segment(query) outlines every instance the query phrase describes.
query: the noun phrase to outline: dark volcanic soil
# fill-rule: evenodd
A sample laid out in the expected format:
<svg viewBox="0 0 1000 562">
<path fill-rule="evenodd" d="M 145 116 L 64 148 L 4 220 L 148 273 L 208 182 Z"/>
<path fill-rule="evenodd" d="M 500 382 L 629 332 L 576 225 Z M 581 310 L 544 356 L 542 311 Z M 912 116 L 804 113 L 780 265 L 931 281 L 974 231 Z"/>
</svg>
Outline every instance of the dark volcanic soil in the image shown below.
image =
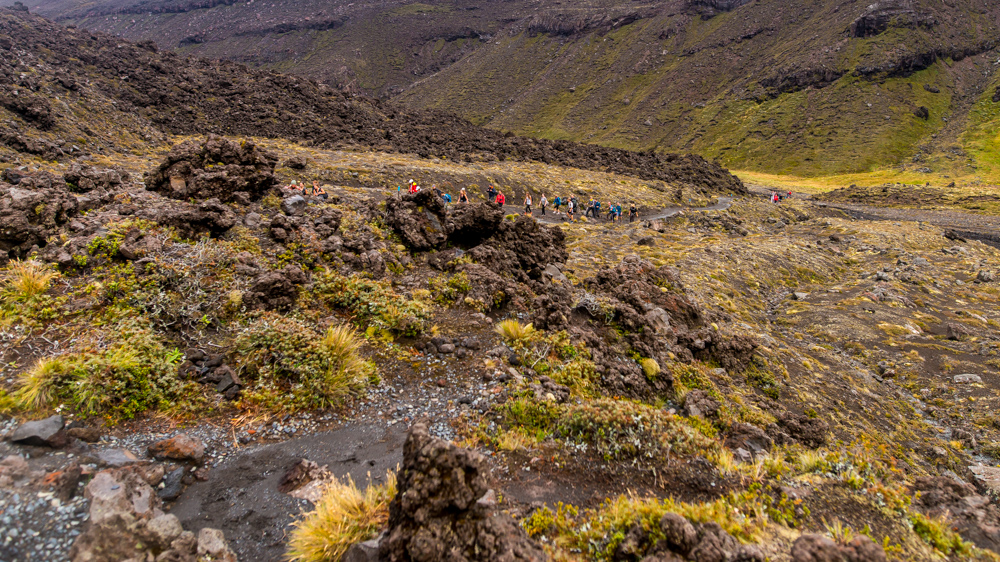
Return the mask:
<svg viewBox="0 0 1000 562">
<path fill-rule="evenodd" d="M 295 463 L 304 458 L 328 467 L 339 478 L 349 476 L 362 488 L 370 481 L 381 483 L 388 469 L 395 470 L 400 462 L 405 433 L 403 425 L 366 424 L 307 436 L 279 443 L 255 447 L 213 469 L 210 481 L 194 483 L 169 511 L 178 517 L 187 529 L 196 531 L 204 527 L 218 528 L 224 531 L 241 560 L 279 561 L 284 559 L 289 526 L 310 503 L 277 491 L 280 479 Z"/>
</svg>

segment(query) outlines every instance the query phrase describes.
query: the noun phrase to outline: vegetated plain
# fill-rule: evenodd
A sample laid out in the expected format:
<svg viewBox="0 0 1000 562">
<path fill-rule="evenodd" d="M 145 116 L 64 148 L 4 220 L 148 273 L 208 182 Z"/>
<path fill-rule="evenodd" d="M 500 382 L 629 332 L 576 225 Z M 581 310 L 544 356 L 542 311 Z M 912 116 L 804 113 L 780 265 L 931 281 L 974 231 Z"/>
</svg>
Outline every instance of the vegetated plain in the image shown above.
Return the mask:
<svg viewBox="0 0 1000 562">
<path fill-rule="evenodd" d="M 277 135 L 209 137 L 180 106 L 117 107 L 127 86 L 90 65 L 80 66 L 102 89 L 92 87 L 41 49 L 3 57 L 31 60 L 33 71 L 4 86 L 50 105 L 5 103 L 1 212 L 10 260 L 3 270 L 0 377 L 6 428 L 59 412 L 73 429 L 97 430 L 99 440 L 88 446 L 70 440 L 71 456 L 48 446 L 1 444 L 4 456 L 31 452 L 27 472 L 17 475 L 5 464 L 1 502 L 21 493 L 50 507 L 53 488 L 78 463 L 80 483 L 109 463 L 100 456 L 115 448 L 141 454 L 155 441 L 182 433 L 198 436 L 207 448 L 203 461 L 135 459 L 136 465 L 186 473 L 171 507 L 186 528 L 221 527 L 240 558 L 259 559 L 337 552 L 382 530 L 394 483 L 382 470 L 399 458 L 399 433 L 417 418 L 430 417 L 434 433 L 486 454 L 498 503 L 555 559 L 638 560 L 656 550 L 664 513 L 709 523 L 773 559 L 790 559 L 791 545 L 804 533 L 824 534 L 841 546 L 864 534 L 895 560 L 996 559 L 995 467 L 1000 449 L 997 248 L 971 236 L 928 221 L 881 220 L 882 205 L 965 209 L 962 190 L 844 189 L 817 201 L 799 196 L 772 205 L 706 163 L 687 175 L 656 179 L 525 158 L 443 157 L 352 142 L 340 147 Z M 552 228 L 483 204 L 483 188 L 491 183 L 507 191 L 640 203 L 646 212 L 669 206 L 701 207 L 724 195 L 735 199 L 726 209 L 640 222 L 564 221 Z M 299 455 L 358 483 L 329 486 L 311 500 L 277 492 L 278 478 Z M 447 208 L 429 193 L 401 197 L 396 188 L 410 179 L 449 190 L 468 188 L 473 204 Z M 316 179 L 327 187 L 329 199 L 299 202 L 281 185 Z M 15 528 L 38 531 L 42 542 L 65 535 L 65 528 L 26 518 Z M 225 71 L 200 62 L 187 77 L 225 81 Z M 273 96 L 310 88 L 308 83 L 278 77 Z M 136 126 L 116 134 L 106 116 L 128 116 Z M 7 542 L 0 549 L 33 548 L 36 542 Z M 986 204 L 972 220 L 991 221 Z M 88 39 L 114 53 L 110 39 Z"/>
</svg>

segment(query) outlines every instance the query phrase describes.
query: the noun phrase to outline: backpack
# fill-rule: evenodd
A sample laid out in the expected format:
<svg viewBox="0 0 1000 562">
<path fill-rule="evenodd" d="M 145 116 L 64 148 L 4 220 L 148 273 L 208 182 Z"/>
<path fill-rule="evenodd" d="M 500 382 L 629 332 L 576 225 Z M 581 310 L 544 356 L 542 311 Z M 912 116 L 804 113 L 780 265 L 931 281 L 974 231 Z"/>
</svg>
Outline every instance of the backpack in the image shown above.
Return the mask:
<svg viewBox="0 0 1000 562">
<path fill-rule="evenodd" d="M 561 198 L 557 196 L 554 201 L 554 203 L 556 206 L 560 206 L 561 204 Z"/>
<path fill-rule="evenodd" d="M 451 195 L 446 193 L 446 194 L 443 195 L 443 199 L 447 202 L 449 203 L 453 201 L 452 200 Z"/>
</svg>

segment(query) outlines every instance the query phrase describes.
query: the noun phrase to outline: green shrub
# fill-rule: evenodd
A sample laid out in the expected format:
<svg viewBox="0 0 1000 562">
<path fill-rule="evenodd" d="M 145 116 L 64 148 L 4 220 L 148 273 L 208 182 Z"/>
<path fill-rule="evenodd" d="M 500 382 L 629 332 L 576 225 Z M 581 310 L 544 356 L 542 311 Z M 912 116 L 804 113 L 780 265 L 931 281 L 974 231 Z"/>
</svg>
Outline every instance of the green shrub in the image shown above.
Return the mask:
<svg viewBox="0 0 1000 562">
<path fill-rule="evenodd" d="M 717 443 L 686 423 L 676 416 L 669 414 L 658 408 L 626 400 L 602 399 L 567 407 L 558 422 L 559 430 L 570 439 L 592 445 L 606 460 L 641 459 L 660 459 L 671 453 L 680 454 L 693 454 L 718 447 Z"/>
<path fill-rule="evenodd" d="M 184 355 L 176 349 L 167 348 L 148 329 L 122 326 L 119 341 L 108 348 L 98 351 L 80 351 L 38 361 L 34 368 L 22 374 L 12 398 L 16 407 L 25 410 L 45 409 L 61 402 L 79 414 L 102 416 L 112 423 L 133 418 L 141 413 L 152 410 L 175 412 L 194 406 L 200 393 L 197 384 L 183 382 L 178 375 L 178 367 Z"/>
<path fill-rule="evenodd" d="M 270 409 L 292 410 L 330 407 L 341 404 L 344 399 L 360 390 L 375 373 L 374 364 L 363 359 L 359 353 L 362 343 L 360 336 L 349 326 L 334 327 L 321 334 L 302 321 L 273 313 L 264 313 L 238 335 L 233 344 L 232 355 L 246 386 L 242 395 L 245 402 Z"/>
<path fill-rule="evenodd" d="M 416 300 L 411 300 L 395 292 L 388 281 L 377 281 L 358 276 L 345 277 L 328 269 L 317 275 L 318 279 L 314 286 L 314 295 L 329 306 L 348 309 L 356 321 L 375 325 L 379 328 L 410 336 L 418 335 L 423 332 L 430 317 L 430 312 L 426 304 Z"/>
<path fill-rule="evenodd" d="M 950 524 L 946 518 L 931 518 L 919 513 L 915 513 L 909 516 L 914 532 L 929 544 L 942 553 L 948 556 L 956 555 L 961 556 L 970 556 L 974 547 L 971 543 L 965 542 L 959 534 L 953 531 Z"/>
<path fill-rule="evenodd" d="M 647 379 L 654 382 L 662 370 L 661 369 L 657 361 L 651 358 L 642 358 L 639 363 Z"/>
</svg>

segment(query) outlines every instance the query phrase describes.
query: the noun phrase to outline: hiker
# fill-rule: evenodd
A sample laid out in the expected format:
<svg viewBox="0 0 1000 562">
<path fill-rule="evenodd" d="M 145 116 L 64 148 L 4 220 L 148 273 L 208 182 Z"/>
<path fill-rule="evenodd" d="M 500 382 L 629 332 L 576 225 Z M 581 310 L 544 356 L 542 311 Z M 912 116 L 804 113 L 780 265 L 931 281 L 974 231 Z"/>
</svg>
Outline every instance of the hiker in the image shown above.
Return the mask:
<svg viewBox="0 0 1000 562">
<path fill-rule="evenodd" d="M 562 200 L 560 196 L 556 196 L 554 200 L 554 213 L 557 217 L 559 215 L 560 209 L 562 202 Z"/>
<path fill-rule="evenodd" d="M 498 192 L 492 185 L 490 185 L 487 191 L 488 200 L 491 202 L 495 202 Z"/>
<path fill-rule="evenodd" d="M 413 194 L 417 193 L 420 189 L 420 188 L 416 183 L 415 181 L 411 179 L 409 183 L 409 194 Z"/>
<path fill-rule="evenodd" d="M 469 201 L 465 188 L 461 188 L 460 190 L 459 197 L 459 203 L 469 203 Z"/>
<path fill-rule="evenodd" d="M 497 191 L 497 193 L 495 197 L 495 201 L 501 208 L 504 206 L 505 202 L 505 197 L 502 192 Z"/>
<path fill-rule="evenodd" d="M 442 193 L 442 198 L 445 202 L 446 206 L 450 204 L 452 202 L 452 198 L 450 194 L 446 193 Z"/>
<path fill-rule="evenodd" d="M 530 193 L 526 191 L 526 195 L 524 201 L 524 205 L 525 209 L 524 214 L 531 217 L 531 213 L 532 199 Z"/>
<path fill-rule="evenodd" d="M 600 216 L 601 207 L 601 203 L 599 200 L 595 200 L 594 203 L 594 216 L 595 220 L 599 220 Z"/>
<path fill-rule="evenodd" d="M 314 195 L 325 201 L 328 200 L 328 194 L 325 189 L 321 186 L 316 185 L 314 189 Z"/>
<path fill-rule="evenodd" d="M 541 215 L 545 216 L 546 212 L 546 208 L 548 204 L 548 201 L 543 193 L 540 199 L 540 203 Z"/>
<path fill-rule="evenodd" d="M 630 223 L 637 219 L 638 217 L 638 211 L 636 206 L 634 202 L 630 206 L 629 211 L 629 215 Z"/>
</svg>

